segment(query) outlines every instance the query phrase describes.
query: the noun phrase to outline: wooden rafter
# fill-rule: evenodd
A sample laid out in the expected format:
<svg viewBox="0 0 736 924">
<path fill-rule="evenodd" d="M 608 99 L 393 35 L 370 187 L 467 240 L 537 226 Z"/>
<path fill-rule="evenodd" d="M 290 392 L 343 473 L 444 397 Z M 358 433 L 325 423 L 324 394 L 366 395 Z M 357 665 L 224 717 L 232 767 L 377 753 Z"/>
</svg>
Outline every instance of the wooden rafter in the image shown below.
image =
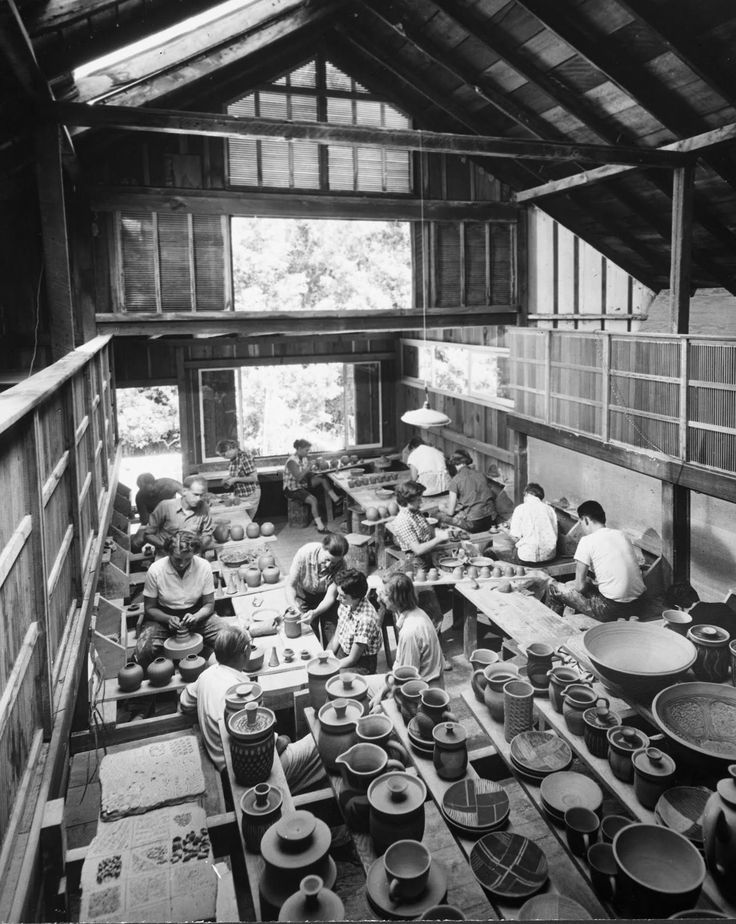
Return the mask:
<svg viewBox="0 0 736 924">
<path fill-rule="evenodd" d="M 556 161 L 583 160 L 599 163 L 631 163 L 673 167 L 687 163 L 688 156 L 648 149 L 513 139 L 496 136 L 468 135 L 395 129 L 379 129 L 360 126 L 257 118 L 234 117 L 210 113 L 195 113 L 124 106 L 79 104 L 59 102 L 49 107 L 48 113 L 51 118 L 70 126 L 104 127 L 135 131 L 231 138 L 245 137 L 263 140 L 303 140 L 317 142 L 347 144 L 404 150 L 420 150 L 453 154 Z"/>
</svg>

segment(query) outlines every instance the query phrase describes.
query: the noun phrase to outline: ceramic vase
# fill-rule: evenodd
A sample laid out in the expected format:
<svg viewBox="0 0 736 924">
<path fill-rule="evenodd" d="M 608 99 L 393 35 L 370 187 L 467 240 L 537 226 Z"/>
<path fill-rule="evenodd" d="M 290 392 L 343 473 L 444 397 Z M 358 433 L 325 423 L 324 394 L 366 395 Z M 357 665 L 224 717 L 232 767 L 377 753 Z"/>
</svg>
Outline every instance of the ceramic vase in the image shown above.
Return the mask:
<svg viewBox="0 0 736 924">
<path fill-rule="evenodd" d="M 275 565 L 275 559 L 273 555 L 269 553 L 258 556 L 257 563 L 258 567 L 263 573 L 266 569 Z"/>
<path fill-rule="evenodd" d="M 251 565 L 246 569 L 244 577 L 246 583 L 248 587 L 253 588 L 260 586 L 261 582 L 261 572 L 257 566 Z"/>
<path fill-rule="evenodd" d="M 302 628 L 301 623 L 301 614 L 297 613 L 289 613 L 285 615 L 283 620 L 285 637 L 293 639 L 301 637 Z"/>
<path fill-rule="evenodd" d="M 200 654 L 190 654 L 180 660 L 178 664 L 179 671 L 183 681 L 186 683 L 193 683 L 201 673 L 206 669 L 207 665 L 205 660 Z"/>
<path fill-rule="evenodd" d="M 280 579 L 280 569 L 274 565 L 264 569 L 262 573 L 263 582 L 267 584 L 276 584 Z"/>
<path fill-rule="evenodd" d="M 282 795 L 280 788 L 263 782 L 245 791 L 241 798 L 241 808 L 242 812 L 241 827 L 247 850 L 253 853 L 259 853 L 262 838 L 266 831 L 281 817 Z"/>
<path fill-rule="evenodd" d="M 230 751 L 235 778 L 240 785 L 250 787 L 267 780 L 271 772 L 274 756 L 274 737 L 275 715 L 271 710 L 249 702 L 244 709 L 228 716 L 226 722 L 230 738 Z"/>
<path fill-rule="evenodd" d="M 504 729 L 505 740 L 509 742 L 519 733 L 532 730 L 534 726 L 533 714 L 534 692 L 532 685 L 526 681 L 517 679 L 508 681 L 503 687 Z"/>
<path fill-rule="evenodd" d="M 222 524 L 218 524 L 213 531 L 213 537 L 215 541 L 220 544 L 227 542 L 229 538 L 230 532 L 229 526 Z"/>
<path fill-rule="evenodd" d="M 168 658 L 162 657 L 158 657 L 148 665 L 146 673 L 151 686 L 154 687 L 161 687 L 167 685 L 172 678 L 175 670 L 174 662 Z"/>
<path fill-rule="evenodd" d="M 142 666 L 133 661 L 129 661 L 119 672 L 117 676 L 119 689 L 125 692 L 133 692 L 139 689 L 144 678 L 144 670 Z"/>
</svg>

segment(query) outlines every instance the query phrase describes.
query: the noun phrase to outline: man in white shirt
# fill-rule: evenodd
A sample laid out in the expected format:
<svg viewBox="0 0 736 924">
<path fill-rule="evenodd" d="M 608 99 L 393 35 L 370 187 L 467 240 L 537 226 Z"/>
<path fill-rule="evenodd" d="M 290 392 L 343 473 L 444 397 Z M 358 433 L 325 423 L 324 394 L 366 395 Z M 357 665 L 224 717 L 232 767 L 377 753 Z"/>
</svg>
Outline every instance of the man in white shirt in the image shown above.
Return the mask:
<svg viewBox="0 0 736 924">
<path fill-rule="evenodd" d="M 523 503 L 515 508 L 507 532 L 516 543 L 516 554 L 520 563 L 532 565 L 552 560 L 556 557 L 558 530 L 557 514 L 544 500 L 544 490 L 538 483 L 529 483 L 524 490 Z"/>
<path fill-rule="evenodd" d="M 612 621 L 621 618 L 628 619 L 639 614 L 646 590 L 641 574 L 641 569 L 633 546 L 623 531 L 607 528 L 605 513 L 598 501 L 586 501 L 578 507 L 577 511 L 584 534 L 575 551 L 576 569 L 575 581 L 563 585 L 553 581 L 550 585 L 547 604 L 559 613 L 567 605 L 602 622 Z"/>
<path fill-rule="evenodd" d="M 419 438 L 413 438 L 407 445 L 406 463 L 410 468 L 412 480 L 425 486 L 425 496 L 432 496 L 445 493 L 449 490 L 450 477 L 445 458 L 442 452 L 434 447 L 426 444 Z"/>
</svg>

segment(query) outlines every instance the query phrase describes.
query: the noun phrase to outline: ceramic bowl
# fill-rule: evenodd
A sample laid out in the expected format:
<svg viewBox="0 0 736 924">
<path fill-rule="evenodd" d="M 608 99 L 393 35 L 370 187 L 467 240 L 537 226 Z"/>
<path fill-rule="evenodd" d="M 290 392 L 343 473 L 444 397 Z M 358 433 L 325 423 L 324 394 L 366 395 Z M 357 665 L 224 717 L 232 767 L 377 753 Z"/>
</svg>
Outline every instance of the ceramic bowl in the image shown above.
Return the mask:
<svg viewBox="0 0 736 924">
<path fill-rule="evenodd" d="M 689 640 L 673 632 L 666 632 L 659 626 L 640 623 L 614 622 L 599 625 L 586 631 L 583 637 L 583 646 L 588 657 L 602 677 L 611 681 L 632 692 L 652 693 L 670 685 L 695 662 L 697 655 L 695 647 Z"/>
<path fill-rule="evenodd" d="M 715 763 L 733 763 L 736 759 L 736 686 L 698 681 L 676 684 L 660 691 L 655 697 L 651 707 L 655 720 L 663 733 L 677 745 L 679 752 L 691 763 L 706 759 Z M 681 638 L 672 633 L 668 633 L 674 638 Z"/>
</svg>

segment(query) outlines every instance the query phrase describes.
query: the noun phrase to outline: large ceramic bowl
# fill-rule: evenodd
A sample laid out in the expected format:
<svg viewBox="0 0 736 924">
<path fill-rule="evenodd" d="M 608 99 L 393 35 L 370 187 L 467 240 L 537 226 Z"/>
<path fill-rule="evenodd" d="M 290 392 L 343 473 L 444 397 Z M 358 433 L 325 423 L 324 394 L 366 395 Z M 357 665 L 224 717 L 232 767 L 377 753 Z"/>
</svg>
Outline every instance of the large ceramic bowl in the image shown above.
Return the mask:
<svg viewBox="0 0 736 924">
<path fill-rule="evenodd" d="M 643 693 L 653 693 L 671 684 L 681 677 L 696 660 L 696 647 L 687 639 L 673 632 L 665 631 L 661 626 L 638 623 L 614 622 L 600 625 L 586 631 L 583 637 L 584 648 L 595 669 L 601 676 L 632 692 Z"/>
<path fill-rule="evenodd" d="M 714 761 L 729 763 L 736 761 L 736 688 L 730 685 L 702 682 L 679 683 L 668 687 L 657 694 L 652 703 L 652 712 L 657 723 L 666 736 L 672 740 L 690 761 L 701 761 L 705 758 Z"/>
</svg>

